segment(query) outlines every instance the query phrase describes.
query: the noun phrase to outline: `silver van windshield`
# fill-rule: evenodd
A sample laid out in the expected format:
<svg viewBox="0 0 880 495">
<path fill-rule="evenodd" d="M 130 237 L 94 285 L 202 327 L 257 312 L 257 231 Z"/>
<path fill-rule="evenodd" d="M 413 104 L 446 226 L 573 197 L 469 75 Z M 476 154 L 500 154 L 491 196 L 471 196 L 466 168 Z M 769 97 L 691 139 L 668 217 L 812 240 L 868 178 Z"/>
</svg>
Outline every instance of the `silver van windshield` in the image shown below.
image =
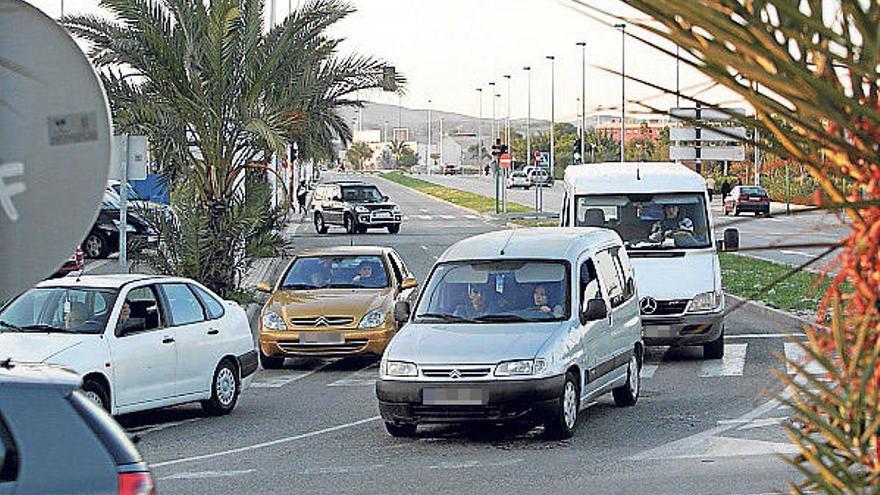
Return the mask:
<svg viewBox="0 0 880 495">
<path fill-rule="evenodd" d="M 512 260 L 483 261 L 445 262 L 437 266 L 432 274 L 415 314 L 416 322 L 439 321 L 450 323 L 477 322 L 493 323 L 533 321 L 554 321 L 567 320 L 569 316 L 569 265 L 560 261 Z"/>
<path fill-rule="evenodd" d="M 697 193 L 675 193 L 669 194 L 591 195 L 576 196 L 576 206 L 575 225 L 609 228 L 615 231 L 620 235 L 628 249 L 686 249 L 711 247 L 709 225 L 704 195 Z"/>
</svg>

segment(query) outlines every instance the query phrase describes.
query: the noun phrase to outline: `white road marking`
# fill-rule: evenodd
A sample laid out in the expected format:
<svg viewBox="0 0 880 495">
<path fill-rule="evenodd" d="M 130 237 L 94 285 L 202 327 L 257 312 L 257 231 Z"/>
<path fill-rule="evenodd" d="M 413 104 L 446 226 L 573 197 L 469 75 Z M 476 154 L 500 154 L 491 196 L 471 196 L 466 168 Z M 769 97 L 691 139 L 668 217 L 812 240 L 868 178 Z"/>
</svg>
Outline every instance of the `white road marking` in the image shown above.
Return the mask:
<svg viewBox="0 0 880 495">
<path fill-rule="evenodd" d="M 702 363 L 699 376 L 704 377 L 739 376 L 743 376 L 744 367 L 748 343 L 741 344 L 725 344 L 724 358 L 720 360 L 707 360 Z"/>
<path fill-rule="evenodd" d="M 451 215 L 439 215 L 440 218 L 447 220 L 451 220 L 456 218 L 455 216 Z"/>
<path fill-rule="evenodd" d="M 330 474 L 334 475 L 339 474 L 358 473 L 362 473 L 377 470 L 386 466 L 383 464 L 373 464 L 375 465 L 355 466 L 335 466 L 323 468 L 306 469 L 303 474 L 307 475 L 324 474 Z"/>
<path fill-rule="evenodd" d="M 813 360 L 807 361 L 807 354 L 797 343 L 787 342 L 784 345 L 784 354 L 787 360 L 800 364 L 802 366 L 806 365 L 805 370 L 808 374 L 815 375 L 823 375 L 824 371 L 820 363 Z M 793 375 L 797 373 L 797 369 L 792 364 L 787 362 L 786 365 L 788 375 Z"/>
<path fill-rule="evenodd" d="M 372 422 L 380 420 L 382 417 L 377 415 L 352 422 L 325 428 L 301 434 L 290 436 L 237 448 L 231 449 L 205 454 L 159 462 L 151 465 L 152 468 L 158 468 L 203 460 L 212 459 L 229 455 L 242 453 L 313 437 L 320 435 L 350 428 Z"/>
<path fill-rule="evenodd" d="M 323 369 L 340 359 L 331 359 L 315 368 L 307 371 L 295 371 L 290 374 L 268 378 L 266 380 L 254 381 L 251 385 L 252 388 L 280 388 L 291 383 L 307 377 Z"/>
<path fill-rule="evenodd" d="M 805 333 L 796 332 L 794 333 L 779 333 L 757 334 L 745 334 L 725 335 L 725 340 L 736 339 L 766 339 L 787 338 L 792 337 L 801 338 L 805 338 Z"/>
<path fill-rule="evenodd" d="M 415 216 L 422 220 L 430 220 L 434 217 L 430 215 L 417 215 Z"/>
<path fill-rule="evenodd" d="M 782 254 L 795 255 L 807 257 L 812 258 L 816 258 L 819 256 L 817 255 L 803 252 L 799 251 L 789 250 L 780 250 L 778 251 Z"/>
<path fill-rule="evenodd" d="M 427 246 L 423 245 L 421 246 L 420 246 L 423 250 L 427 251 L 428 250 Z"/>
<path fill-rule="evenodd" d="M 436 465 L 428 466 L 427 469 L 459 469 L 476 468 L 495 467 L 510 466 L 521 462 L 525 459 L 519 458 L 515 459 L 484 462 L 475 460 L 467 461 L 450 461 L 442 462 Z"/>
<path fill-rule="evenodd" d="M 256 472 L 256 469 L 248 469 L 247 470 L 217 471 L 182 472 L 160 478 L 160 480 L 170 480 L 193 479 L 209 479 L 242 476 Z"/>
<path fill-rule="evenodd" d="M 203 419 L 204 418 L 190 418 L 190 419 L 179 421 L 153 425 L 146 425 L 125 430 L 129 433 L 142 436 L 146 434 L 164 430 Z"/>
<path fill-rule="evenodd" d="M 477 215 L 464 215 L 464 218 L 473 219 L 480 219 L 481 217 Z"/>
<path fill-rule="evenodd" d="M 328 386 L 337 387 L 355 387 L 374 386 L 378 376 L 378 363 L 374 363 L 346 377 L 329 384 Z"/>
<path fill-rule="evenodd" d="M 640 374 L 641 379 L 651 379 L 654 375 L 658 368 L 658 365 L 644 364 L 641 369 Z"/>
</svg>

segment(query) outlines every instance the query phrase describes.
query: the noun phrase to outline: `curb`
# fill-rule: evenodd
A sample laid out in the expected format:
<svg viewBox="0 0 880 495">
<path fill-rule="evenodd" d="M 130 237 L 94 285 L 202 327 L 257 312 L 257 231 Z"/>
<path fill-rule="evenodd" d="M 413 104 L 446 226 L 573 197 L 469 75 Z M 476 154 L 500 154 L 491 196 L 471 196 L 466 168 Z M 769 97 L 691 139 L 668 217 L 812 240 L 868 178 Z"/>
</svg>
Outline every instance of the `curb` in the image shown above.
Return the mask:
<svg viewBox="0 0 880 495">
<path fill-rule="evenodd" d="M 760 303 L 742 298 L 725 292 L 726 299 L 736 304 L 742 304 L 741 309 L 745 309 L 773 324 L 781 326 L 791 330 L 802 329 L 806 326 L 813 326 L 815 322 L 775 308 L 770 307 Z"/>
</svg>

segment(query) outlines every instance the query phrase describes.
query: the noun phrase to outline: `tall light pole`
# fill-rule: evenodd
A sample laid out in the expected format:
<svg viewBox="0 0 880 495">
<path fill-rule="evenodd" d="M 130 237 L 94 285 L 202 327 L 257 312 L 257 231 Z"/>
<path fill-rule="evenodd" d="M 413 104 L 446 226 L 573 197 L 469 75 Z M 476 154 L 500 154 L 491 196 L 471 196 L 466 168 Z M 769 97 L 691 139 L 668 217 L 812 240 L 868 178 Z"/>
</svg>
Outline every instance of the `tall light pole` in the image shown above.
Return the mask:
<svg viewBox="0 0 880 495">
<path fill-rule="evenodd" d="M 508 92 L 507 97 L 507 104 L 506 127 L 506 132 L 505 141 L 508 146 L 510 146 L 510 142 L 511 134 L 510 125 L 511 103 L 511 75 L 506 75 L 502 76 L 507 80 L 507 88 Z"/>
<path fill-rule="evenodd" d="M 531 134 L 530 130 L 531 110 L 531 66 L 526 66 L 522 69 L 527 72 L 527 108 L 526 131 L 527 150 L 525 160 L 527 165 L 532 158 L 531 145 Z"/>
<path fill-rule="evenodd" d="M 496 83 L 494 81 L 488 83 L 490 87 L 490 96 L 491 100 L 492 110 L 491 131 L 492 133 L 490 141 L 490 146 L 495 144 L 496 133 L 495 124 L 496 126 L 495 107 L 495 87 Z"/>
<path fill-rule="evenodd" d="M 622 24 L 615 24 L 614 27 L 620 29 L 622 38 L 621 47 L 621 121 L 620 148 L 620 161 L 622 164 L 625 160 L 625 132 L 626 104 L 625 90 L 626 88 L 625 63 L 625 31 L 626 25 L 621 23 Z"/>
<path fill-rule="evenodd" d="M 676 49 L 676 107 L 680 109 L 680 48 L 677 44 Z"/>
<path fill-rule="evenodd" d="M 582 92 L 580 100 L 581 106 L 581 113 L 580 140 L 581 144 L 580 149 L 580 156 L 582 165 L 585 161 L 585 89 L 586 69 L 585 60 L 586 62 L 585 52 L 586 42 L 578 42 L 576 45 L 581 47 L 582 55 Z"/>
<path fill-rule="evenodd" d="M 426 173 L 430 175 L 431 173 L 431 166 L 430 162 L 431 158 L 430 148 L 431 144 L 431 108 L 432 100 L 428 99 L 427 124 L 427 130 L 426 153 Z"/>
<path fill-rule="evenodd" d="M 477 154 L 476 158 L 477 162 L 477 165 L 480 170 L 478 170 L 478 176 L 482 171 L 482 136 L 483 114 L 482 96 L 483 88 L 475 88 L 478 93 L 479 103 L 479 114 L 477 130 L 478 137 L 477 150 Z"/>
<path fill-rule="evenodd" d="M 551 111 L 550 134 L 550 169 L 548 172 L 552 174 L 555 170 L 555 129 L 554 131 L 555 123 L 555 56 L 550 55 L 545 58 L 550 61 L 551 67 Z"/>
</svg>

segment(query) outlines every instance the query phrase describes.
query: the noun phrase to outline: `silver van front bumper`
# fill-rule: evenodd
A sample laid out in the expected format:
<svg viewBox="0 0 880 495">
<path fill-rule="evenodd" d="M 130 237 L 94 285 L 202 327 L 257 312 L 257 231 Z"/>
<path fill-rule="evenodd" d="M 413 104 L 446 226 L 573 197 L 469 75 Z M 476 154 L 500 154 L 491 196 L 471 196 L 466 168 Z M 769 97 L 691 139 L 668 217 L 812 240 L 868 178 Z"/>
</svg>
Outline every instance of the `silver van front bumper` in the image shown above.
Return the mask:
<svg viewBox="0 0 880 495">
<path fill-rule="evenodd" d="M 720 311 L 715 313 L 686 314 L 679 316 L 664 316 L 652 317 L 642 316 L 643 332 L 643 339 L 646 345 L 656 346 L 660 345 L 677 346 L 698 345 L 717 340 L 723 329 L 724 312 Z"/>
</svg>

